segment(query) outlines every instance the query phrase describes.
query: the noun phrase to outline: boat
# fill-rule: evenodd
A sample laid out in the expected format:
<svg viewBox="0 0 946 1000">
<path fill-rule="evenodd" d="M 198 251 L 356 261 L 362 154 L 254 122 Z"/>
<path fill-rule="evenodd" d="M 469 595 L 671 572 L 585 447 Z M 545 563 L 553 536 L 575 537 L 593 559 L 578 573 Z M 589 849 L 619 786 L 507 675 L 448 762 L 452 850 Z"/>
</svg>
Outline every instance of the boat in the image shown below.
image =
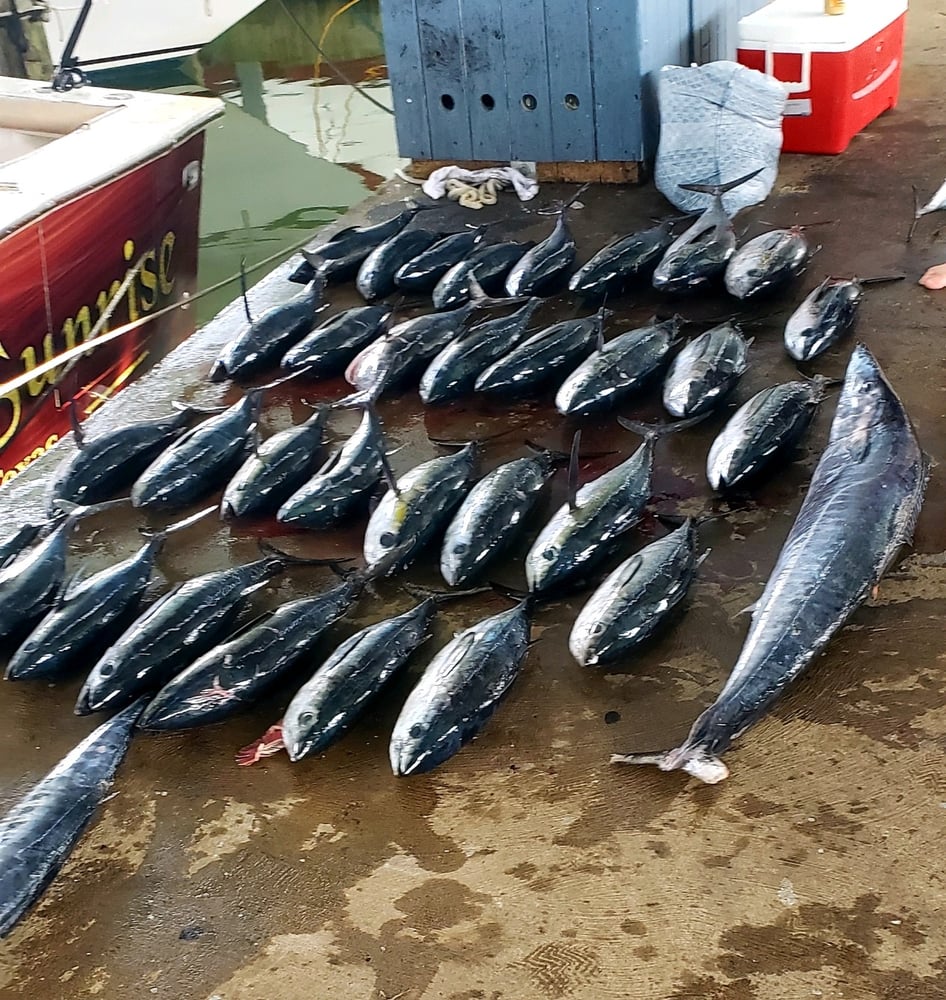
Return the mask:
<svg viewBox="0 0 946 1000">
<path fill-rule="evenodd" d="M 216 38 L 260 5 L 264 0 L 163 0 L 158 8 L 151 0 L 44 0 L 46 10 L 41 21 L 52 63 L 61 66 L 71 35 L 85 9 L 86 15 L 73 55 L 84 73 L 93 73 L 103 70 L 185 58 Z"/>
<path fill-rule="evenodd" d="M 198 231 L 205 129 L 225 108 L 216 98 L 118 91 L 84 85 L 60 94 L 41 82 L 0 77 L 0 366 L 0 440 L 0 486 L 7 483 L 57 442 L 75 419 L 82 419 L 194 331 L 193 311 L 179 307 L 197 290 Z M 28 379 L 30 372 L 112 329 L 153 316 L 153 320 L 69 362 Z"/>
</svg>

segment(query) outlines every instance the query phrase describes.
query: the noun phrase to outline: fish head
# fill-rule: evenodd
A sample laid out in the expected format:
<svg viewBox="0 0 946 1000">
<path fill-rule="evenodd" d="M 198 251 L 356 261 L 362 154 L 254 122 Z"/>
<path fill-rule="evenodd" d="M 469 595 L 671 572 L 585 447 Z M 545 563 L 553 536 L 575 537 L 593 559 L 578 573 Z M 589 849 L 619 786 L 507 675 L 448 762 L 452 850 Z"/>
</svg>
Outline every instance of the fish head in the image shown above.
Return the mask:
<svg viewBox="0 0 946 1000">
<path fill-rule="evenodd" d="M 902 418 L 902 404 L 888 382 L 874 356 L 864 344 L 857 344 L 850 359 L 838 401 L 837 411 L 832 425 L 831 442 L 850 437 L 867 436 L 871 428 Z"/>
<path fill-rule="evenodd" d="M 292 702 L 287 708 L 282 725 L 282 739 L 290 759 L 294 763 L 302 759 L 311 752 L 315 744 L 315 738 L 321 725 L 318 713 L 313 706 L 303 699 L 299 704 Z"/>
</svg>

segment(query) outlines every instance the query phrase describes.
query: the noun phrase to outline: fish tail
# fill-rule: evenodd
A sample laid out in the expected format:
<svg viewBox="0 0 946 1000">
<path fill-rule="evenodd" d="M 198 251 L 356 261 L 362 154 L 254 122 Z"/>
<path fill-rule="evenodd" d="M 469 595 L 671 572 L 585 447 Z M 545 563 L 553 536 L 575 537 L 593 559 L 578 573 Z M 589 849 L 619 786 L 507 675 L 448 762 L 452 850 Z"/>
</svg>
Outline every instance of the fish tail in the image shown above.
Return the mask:
<svg viewBox="0 0 946 1000">
<path fill-rule="evenodd" d="M 623 427 L 647 439 L 652 440 L 690 428 L 706 420 L 713 412 L 709 411 L 686 419 L 670 422 L 649 423 L 631 420 L 623 417 L 618 417 L 618 423 Z"/>
<path fill-rule="evenodd" d="M 906 275 L 902 274 L 887 275 L 864 278 L 856 278 L 857 281 L 861 286 L 894 282 L 905 280 Z"/>
<path fill-rule="evenodd" d="M 700 748 L 685 745 L 676 749 L 660 752 L 639 753 L 623 755 L 615 754 L 611 756 L 610 763 L 615 764 L 642 765 L 654 765 L 663 771 L 682 770 L 706 784 L 716 784 L 726 779 L 729 775 L 729 770 L 719 757 L 708 753 Z"/>
<path fill-rule="evenodd" d="M 766 168 L 762 167 L 729 182 L 721 184 L 683 184 L 678 186 L 683 190 L 711 195 L 715 197 L 719 197 L 754 178 Z"/>
</svg>

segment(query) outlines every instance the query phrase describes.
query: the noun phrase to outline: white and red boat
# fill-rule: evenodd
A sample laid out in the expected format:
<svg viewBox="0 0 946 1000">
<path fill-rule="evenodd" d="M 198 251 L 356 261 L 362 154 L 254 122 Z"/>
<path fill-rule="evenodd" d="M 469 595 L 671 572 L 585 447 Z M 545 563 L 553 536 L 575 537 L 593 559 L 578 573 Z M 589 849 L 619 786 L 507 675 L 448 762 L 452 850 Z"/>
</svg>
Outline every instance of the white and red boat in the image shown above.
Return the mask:
<svg viewBox="0 0 946 1000">
<path fill-rule="evenodd" d="M 195 293 L 197 284 L 198 230 L 205 128 L 224 108 L 218 99 L 113 91 L 85 86 L 61 94 L 36 81 L 0 78 L 0 387 L 103 331 L 155 314 Z M 4 484 L 53 445 L 71 424 L 67 403 L 74 402 L 79 416 L 94 409 L 134 376 L 193 331 L 193 311 L 177 308 L 81 357 L 73 366 L 42 373 L 0 398 L 0 484 Z M 96 324 L 115 298 L 118 303 L 106 326 L 96 331 Z"/>
</svg>

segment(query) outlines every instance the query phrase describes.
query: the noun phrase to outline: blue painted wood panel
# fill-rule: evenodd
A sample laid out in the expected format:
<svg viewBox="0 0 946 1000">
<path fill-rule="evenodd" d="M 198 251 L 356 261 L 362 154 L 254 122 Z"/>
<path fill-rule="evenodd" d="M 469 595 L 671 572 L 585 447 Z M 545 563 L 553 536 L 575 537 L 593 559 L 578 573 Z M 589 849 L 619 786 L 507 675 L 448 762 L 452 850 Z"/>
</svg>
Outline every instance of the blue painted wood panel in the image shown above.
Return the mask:
<svg viewBox="0 0 946 1000">
<path fill-rule="evenodd" d="M 415 0 L 417 15 L 422 69 L 426 92 L 431 148 L 435 159 L 461 160 L 473 158 L 470 124 L 469 97 L 463 86 L 464 59 L 459 0 Z M 390 0 L 395 4 L 401 0 Z"/>
<path fill-rule="evenodd" d="M 640 59 L 643 147 L 640 159 L 650 160 L 655 156 L 659 138 L 659 114 L 656 90 L 657 74 L 664 65 L 688 65 L 691 61 L 690 4 L 681 0 L 637 0 L 636 5 Z"/>
<path fill-rule="evenodd" d="M 502 0 L 460 0 L 464 71 L 463 82 L 469 114 L 473 158 L 507 160 L 512 158 L 512 148 L 507 91 Z"/>
<path fill-rule="evenodd" d="M 398 147 L 402 155 L 423 158 L 433 158 L 430 134 L 425 84 L 421 64 L 420 45 L 414 0 L 386 0 L 381 6 L 382 24 L 392 92 Z"/>
<path fill-rule="evenodd" d="M 558 159 L 553 154 L 552 115 L 549 85 L 549 60 L 543 21 L 545 17 L 544 0 L 517 0 L 505 4 L 502 12 L 508 113 L 510 126 L 510 158 L 546 162 Z"/>
<path fill-rule="evenodd" d="M 548 55 L 548 72 L 551 106 L 553 161 L 593 161 L 596 156 L 594 126 L 594 109 L 591 50 L 587 6 L 567 0 L 545 0 L 545 32 Z M 529 45 L 529 38 L 523 38 L 523 45 Z"/>
<path fill-rule="evenodd" d="M 641 160 L 642 142 L 642 115 L 641 56 L 637 22 L 632 4 L 625 0 L 593 0 L 589 7 L 589 17 L 593 70 L 596 158 L 601 161 Z"/>
</svg>

